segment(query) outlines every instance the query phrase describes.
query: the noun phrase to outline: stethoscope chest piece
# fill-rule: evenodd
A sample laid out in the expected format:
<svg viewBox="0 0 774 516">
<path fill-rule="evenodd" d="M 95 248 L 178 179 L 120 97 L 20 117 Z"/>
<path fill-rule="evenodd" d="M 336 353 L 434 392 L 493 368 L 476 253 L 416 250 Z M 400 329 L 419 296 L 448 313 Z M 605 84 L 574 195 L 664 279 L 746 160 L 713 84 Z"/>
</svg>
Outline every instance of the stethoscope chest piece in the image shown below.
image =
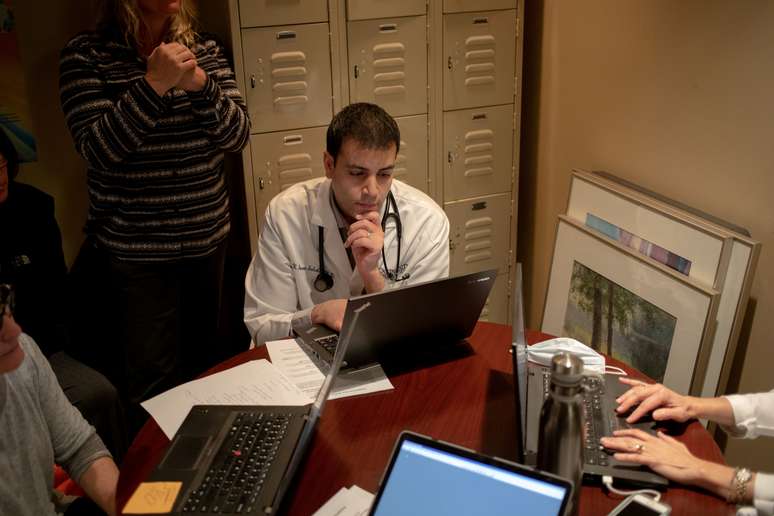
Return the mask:
<svg viewBox="0 0 774 516">
<path fill-rule="evenodd" d="M 326 271 L 321 271 L 317 276 L 314 281 L 314 288 L 319 292 L 324 292 L 331 289 L 334 283 L 332 275 Z"/>
</svg>

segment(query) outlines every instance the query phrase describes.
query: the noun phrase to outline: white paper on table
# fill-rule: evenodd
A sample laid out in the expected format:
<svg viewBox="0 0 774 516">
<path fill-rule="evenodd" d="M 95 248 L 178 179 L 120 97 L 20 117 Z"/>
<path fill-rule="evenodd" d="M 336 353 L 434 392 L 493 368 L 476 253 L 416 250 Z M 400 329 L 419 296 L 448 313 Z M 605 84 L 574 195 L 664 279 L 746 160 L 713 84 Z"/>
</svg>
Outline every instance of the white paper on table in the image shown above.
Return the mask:
<svg viewBox="0 0 774 516">
<path fill-rule="evenodd" d="M 267 341 L 266 345 L 273 364 L 289 378 L 301 390 L 310 397 L 315 398 L 324 380 L 325 376 L 294 338 L 275 341 Z M 340 371 L 333 386 L 333 390 L 328 399 L 334 399 L 394 389 L 379 363 L 358 369 Z"/>
<path fill-rule="evenodd" d="M 315 516 L 363 516 L 367 514 L 373 501 L 374 495 L 369 492 L 364 490 L 356 485 L 354 485 L 349 488 L 343 487 L 312 515 Z"/>
<path fill-rule="evenodd" d="M 232 405 L 301 406 L 312 403 L 313 399 L 306 395 L 276 367 L 265 359 L 247 362 L 218 373 L 182 384 L 141 403 L 142 407 L 154 418 L 168 438 L 172 439 L 193 405 L 201 404 L 218 405 Z"/>
</svg>

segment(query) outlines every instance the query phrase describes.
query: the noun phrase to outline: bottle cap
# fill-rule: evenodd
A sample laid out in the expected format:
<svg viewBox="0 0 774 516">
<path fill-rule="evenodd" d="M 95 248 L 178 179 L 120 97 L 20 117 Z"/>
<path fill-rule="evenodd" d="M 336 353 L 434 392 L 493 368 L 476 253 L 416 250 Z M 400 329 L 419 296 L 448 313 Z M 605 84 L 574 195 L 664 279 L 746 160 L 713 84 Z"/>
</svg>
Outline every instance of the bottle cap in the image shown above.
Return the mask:
<svg viewBox="0 0 774 516">
<path fill-rule="evenodd" d="M 552 358 L 551 364 L 552 380 L 553 382 L 563 386 L 574 386 L 580 384 L 583 376 L 583 361 L 575 355 L 566 351 L 555 354 Z"/>
</svg>

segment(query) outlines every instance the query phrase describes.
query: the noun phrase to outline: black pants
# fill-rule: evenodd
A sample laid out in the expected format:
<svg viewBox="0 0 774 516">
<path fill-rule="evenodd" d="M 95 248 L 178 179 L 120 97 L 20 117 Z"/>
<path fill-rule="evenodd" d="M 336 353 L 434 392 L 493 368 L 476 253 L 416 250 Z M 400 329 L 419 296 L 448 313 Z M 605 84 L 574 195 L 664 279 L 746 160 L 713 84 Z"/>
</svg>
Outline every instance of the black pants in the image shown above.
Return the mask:
<svg viewBox="0 0 774 516">
<path fill-rule="evenodd" d="M 120 464 L 128 447 L 128 439 L 123 408 L 119 395 L 116 389 L 104 375 L 71 357 L 65 351 L 52 354 L 48 359 L 60 385 L 68 399 L 81 413 L 86 420 L 96 429 L 97 433 L 113 456 L 116 463 Z"/>
<path fill-rule="evenodd" d="M 127 403 L 127 415 L 132 436 L 139 429 L 147 418 L 147 413 L 139 406 L 140 402 L 192 378 L 219 362 L 221 357 L 218 351 L 218 324 L 226 244 L 222 242 L 212 254 L 202 258 L 188 259 L 170 263 L 143 263 L 125 262 L 112 258 L 108 260 L 109 297 L 111 301 L 111 311 L 117 319 L 114 336 L 118 345 L 115 359 L 124 361 L 118 385 Z"/>
</svg>

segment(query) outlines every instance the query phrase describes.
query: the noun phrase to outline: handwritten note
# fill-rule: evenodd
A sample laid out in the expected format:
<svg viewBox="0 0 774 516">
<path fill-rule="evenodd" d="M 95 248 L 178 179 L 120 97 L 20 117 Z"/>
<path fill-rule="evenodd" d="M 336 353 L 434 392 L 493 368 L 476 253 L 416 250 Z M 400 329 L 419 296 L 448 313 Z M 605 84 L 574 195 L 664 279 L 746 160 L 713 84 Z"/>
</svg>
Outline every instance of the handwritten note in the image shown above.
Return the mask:
<svg viewBox="0 0 774 516">
<path fill-rule="evenodd" d="M 193 405 L 201 404 L 220 405 L 273 405 L 300 406 L 312 403 L 312 398 L 306 395 L 300 390 L 279 370 L 266 360 L 254 360 L 212 375 L 180 385 L 142 403 L 143 408 L 151 414 L 167 436 L 172 439 Z"/>
<path fill-rule="evenodd" d="M 171 512 L 175 501 L 183 483 L 178 481 L 176 482 L 145 482 L 140 484 L 128 501 L 123 510 L 123 514 L 165 514 Z"/>
</svg>

